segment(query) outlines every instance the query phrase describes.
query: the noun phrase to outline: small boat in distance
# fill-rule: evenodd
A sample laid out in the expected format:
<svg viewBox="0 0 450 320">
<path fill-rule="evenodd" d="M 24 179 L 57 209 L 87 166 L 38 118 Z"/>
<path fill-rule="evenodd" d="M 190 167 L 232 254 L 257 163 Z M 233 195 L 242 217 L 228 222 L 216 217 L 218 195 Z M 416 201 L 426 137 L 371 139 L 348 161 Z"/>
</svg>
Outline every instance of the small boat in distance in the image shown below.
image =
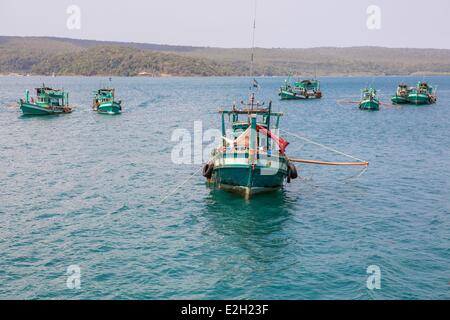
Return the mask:
<svg viewBox="0 0 450 320">
<path fill-rule="evenodd" d="M 435 103 L 437 99 L 436 96 L 435 89 L 427 84 L 427 83 L 422 81 L 417 84 L 417 87 L 412 89 L 408 96 L 408 101 L 411 103 L 416 105 L 431 104 Z"/>
<path fill-rule="evenodd" d="M 379 107 L 380 103 L 378 98 L 377 97 L 377 90 L 371 87 L 370 88 L 366 88 L 362 89 L 361 97 L 361 101 L 359 103 L 359 108 L 362 110 L 379 110 Z"/>
<path fill-rule="evenodd" d="M 316 79 L 298 80 L 292 84 L 290 83 L 289 78 L 285 80 L 284 87 L 283 85 L 280 89 L 279 95 L 282 100 L 287 100 L 314 99 L 318 99 L 322 97 L 322 94 L 320 88 L 320 81 Z"/>
<path fill-rule="evenodd" d="M 68 113 L 72 112 L 72 108 L 69 105 L 68 93 L 62 90 L 58 89 L 54 89 L 47 87 L 43 83 L 42 87 L 36 88 L 36 98 L 32 98 L 30 99 L 28 90 L 26 90 L 26 96 L 25 100 L 20 99 L 18 103 L 24 115 L 47 115 Z"/>
<path fill-rule="evenodd" d="M 122 110 L 121 100 L 115 102 L 115 89 L 109 88 L 103 88 L 105 89 L 100 89 L 95 92 L 94 91 L 93 107 L 92 105 L 93 110 L 99 113 L 110 114 L 120 114 Z"/>
<path fill-rule="evenodd" d="M 402 84 L 398 85 L 395 96 L 394 95 L 391 99 L 392 103 L 397 104 L 405 104 L 409 103 L 408 97 L 410 93 L 412 90 L 412 88 L 405 84 Z"/>
</svg>

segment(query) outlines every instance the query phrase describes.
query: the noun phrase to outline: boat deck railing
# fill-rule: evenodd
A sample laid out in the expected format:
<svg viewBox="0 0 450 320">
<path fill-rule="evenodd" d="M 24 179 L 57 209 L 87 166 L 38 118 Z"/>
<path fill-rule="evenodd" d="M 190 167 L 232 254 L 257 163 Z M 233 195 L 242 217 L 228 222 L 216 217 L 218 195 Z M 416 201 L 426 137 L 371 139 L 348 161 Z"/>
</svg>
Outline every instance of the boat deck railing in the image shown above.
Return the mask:
<svg viewBox="0 0 450 320">
<path fill-rule="evenodd" d="M 269 113 L 269 109 L 266 108 L 262 109 L 249 109 L 245 108 L 243 109 L 225 110 L 223 109 L 219 110 L 219 113 L 224 114 L 255 114 L 268 115 Z M 283 116 L 283 112 L 270 112 L 270 115 L 273 116 Z"/>
<path fill-rule="evenodd" d="M 225 158 L 249 158 L 251 155 L 256 154 L 258 159 L 262 157 L 284 157 L 285 155 L 277 150 L 271 149 L 267 150 L 267 147 L 259 147 L 255 149 L 251 149 L 248 147 L 240 146 L 242 147 L 220 147 L 214 150 L 213 155 L 216 156 L 222 156 Z"/>
</svg>

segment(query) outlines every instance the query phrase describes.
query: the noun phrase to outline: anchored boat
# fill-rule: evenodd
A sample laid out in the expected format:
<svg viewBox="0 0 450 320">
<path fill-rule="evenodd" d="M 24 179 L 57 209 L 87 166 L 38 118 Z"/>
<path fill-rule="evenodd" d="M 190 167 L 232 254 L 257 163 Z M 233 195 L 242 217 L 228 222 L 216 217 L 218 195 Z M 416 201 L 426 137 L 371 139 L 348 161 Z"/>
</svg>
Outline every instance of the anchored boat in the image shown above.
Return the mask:
<svg viewBox="0 0 450 320">
<path fill-rule="evenodd" d="M 408 101 L 413 104 L 419 105 L 426 104 L 432 104 L 436 102 L 436 98 L 435 89 L 427 84 L 426 82 L 418 82 L 417 87 L 412 89 L 408 96 Z"/>
<path fill-rule="evenodd" d="M 30 99 L 28 90 L 26 90 L 26 96 L 25 100 L 20 99 L 18 103 L 24 115 L 47 115 L 68 113 L 72 112 L 72 108 L 69 105 L 68 93 L 62 90 L 58 89 L 54 89 L 47 87 L 43 84 L 42 87 L 36 88 L 36 97 Z"/>
<path fill-rule="evenodd" d="M 361 96 L 361 100 L 359 103 L 359 108 L 362 110 L 379 110 L 379 107 L 380 103 L 378 98 L 377 97 L 377 90 L 371 87 L 370 88 L 366 88 L 362 90 Z"/>
<path fill-rule="evenodd" d="M 405 104 L 409 103 L 408 97 L 410 93 L 412 90 L 412 88 L 405 84 L 400 84 L 397 88 L 395 96 L 392 97 L 391 100 L 394 104 Z"/>
<path fill-rule="evenodd" d="M 288 78 L 280 89 L 279 95 L 281 100 L 304 99 L 318 99 L 322 97 L 322 94 L 320 88 L 320 81 L 315 79 L 307 80 L 298 80 L 292 84 L 290 82 Z"/>
<path fill-rule="evenodd" d="M 105 89 L 100 89 L 95 92 L 94 93 L 93 106 L 93 110 L 99 113 L 110 114 L 118 114 L 122 112 L 121 100 L 115 102 L 115 89 L 107 88 L 103 88 Z"/>
<path fill-rule="evenodd" d="M 234 104 L 231 110 L 221 110 L 222 130 L 222 144 L 212 151 L 212 157 L 203 168 L 203 174 L 211 185 L 218 188 L 241 193 L 247 198 L 254 194 L 281 189 L 285 179 L 289 183 L 291 179 L 297 178 L 297 171 L 294 165 L 290 163 L 285 153 L 288 142 L 273 132 L 278 130 L 280 118 L 283 114 L 279 112 L 272 112 L 272 102 L 269 102 L 267 109 L 255 100 L 255 94 L 251 93 L 249 103 L 244 105 L 243 108 L 238 108 Z M 226 118 L 230 118 L 232 138 L 226 138 Z"/>
</svg>

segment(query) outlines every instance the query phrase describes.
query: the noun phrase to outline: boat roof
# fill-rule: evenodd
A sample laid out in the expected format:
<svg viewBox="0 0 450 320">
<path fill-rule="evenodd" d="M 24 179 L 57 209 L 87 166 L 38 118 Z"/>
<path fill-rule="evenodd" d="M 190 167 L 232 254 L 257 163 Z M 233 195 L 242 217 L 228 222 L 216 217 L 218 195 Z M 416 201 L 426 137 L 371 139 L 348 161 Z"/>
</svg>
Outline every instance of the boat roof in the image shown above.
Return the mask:
<svg viewBox="0 0 450 320">
<path fill-rule="evenodd" d="M 48 95 L 57 96 L 62 96 L 66 93 L 62 90 L 64 89 L 54 89 L 50 87 L 47 86 L 43 83 L 41 87 L 35 88 L 37 94 L 41 94 L 43 93 Z"/>
<path fill-rule="evenodd" d="M 222 110 L 224 109 L 219 110 L 219 113 L 227 113 L 246 114 L 262 114 L 267 113 L 270 111 L 266 108 L 258 108 L 260 109 L 252 108 L 254 109 L 248 108 L 244 108 L 240 109 L 236 108 L 232 108 L 231 110 Z"/>
<path fill-rule="evenodd" d="M 40 88 L 36 88 L 36 92 L 38 96 L 46 96 L 56 98 L 64 98 L 64 97 L 66 94 L 63 90 L 59 89 L 54 89 L 47 87 L 42 87 Z"/>
<path fill-rule="evenodd" d="M 36 91 L 46 91 L 59 92 L 63 92 L 63 90 L 61 89 L 55 89 L 48 87 L 38 87 L 40 88 L 35 88 Z"/>
<path fill-rule="evenodd" d="M 249 102 L 245 103 L 241 101 L 242 108 L 237 107 L 236 103 L 233 104 L 231 110 L 219 109 L 219 113 L 223 115 L 226 114 L 230 115 L 231 114 L 237 115 L 241 114 L 245 114 L 249 116 L 254 115 L 256 116 L 259 115 L 271 117 L 272 116 L 279 117 L 283 116 L 283 112 L 272 112 L 272 101 L 269 101 L 268 107 L 264 107 L 265 103 L 261 103 L 257 100 L 255 96 L 255 92 L 252 92 L 249 97 Z"/>
<path fill-rule="evenodd" d="M 366 88 L 362 89 L 362 92 L 365 93 L 375 93 L 378 91 L 374 88 L 370 87 L 371 88 Z"/>
<path fill-rule="evenodd" d="M 267 108 L 243 108 L 239 109 L 239 108 L 234 107 L 230 110 L 219 109 L 219 113 L 230 114 L 261 114 L 259 115 L 269 114 L 269 109 Z M 272 115 L 279 116 L 283 116 L 283 112 L 271 112 L 270 114 Z"/>
</svg>

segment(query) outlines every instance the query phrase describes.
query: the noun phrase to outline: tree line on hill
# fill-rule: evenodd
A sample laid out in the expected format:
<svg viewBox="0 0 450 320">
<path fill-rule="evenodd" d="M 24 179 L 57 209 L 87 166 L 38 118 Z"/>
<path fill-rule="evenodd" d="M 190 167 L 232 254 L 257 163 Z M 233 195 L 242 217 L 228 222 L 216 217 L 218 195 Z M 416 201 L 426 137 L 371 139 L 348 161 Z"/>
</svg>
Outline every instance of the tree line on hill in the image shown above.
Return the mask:
<svg viewBox="0 0 450 320">
<path fill-rule="evenodd" d="M 71 39 L 42 37 L 0 37 L 0 74 L 5 74 L 76 75 L 93 76 L 97 75 L 136 76 L 140 75 L 151 76 L 244 76 L 249 74 L 250 49 L 231 49 L 175 46 Z M 256 59 L 254 71 L 256 75 L 319 75 L 405 75 L 421 73 L 426 74 L 450 74 L 450 50 L 438 49 L 400 49 L 376 47 L 361 47 L 339 48 L 324 47 L 307 49 L 269 49 L 257 48 L 255 53 Z"/>
</svg>

